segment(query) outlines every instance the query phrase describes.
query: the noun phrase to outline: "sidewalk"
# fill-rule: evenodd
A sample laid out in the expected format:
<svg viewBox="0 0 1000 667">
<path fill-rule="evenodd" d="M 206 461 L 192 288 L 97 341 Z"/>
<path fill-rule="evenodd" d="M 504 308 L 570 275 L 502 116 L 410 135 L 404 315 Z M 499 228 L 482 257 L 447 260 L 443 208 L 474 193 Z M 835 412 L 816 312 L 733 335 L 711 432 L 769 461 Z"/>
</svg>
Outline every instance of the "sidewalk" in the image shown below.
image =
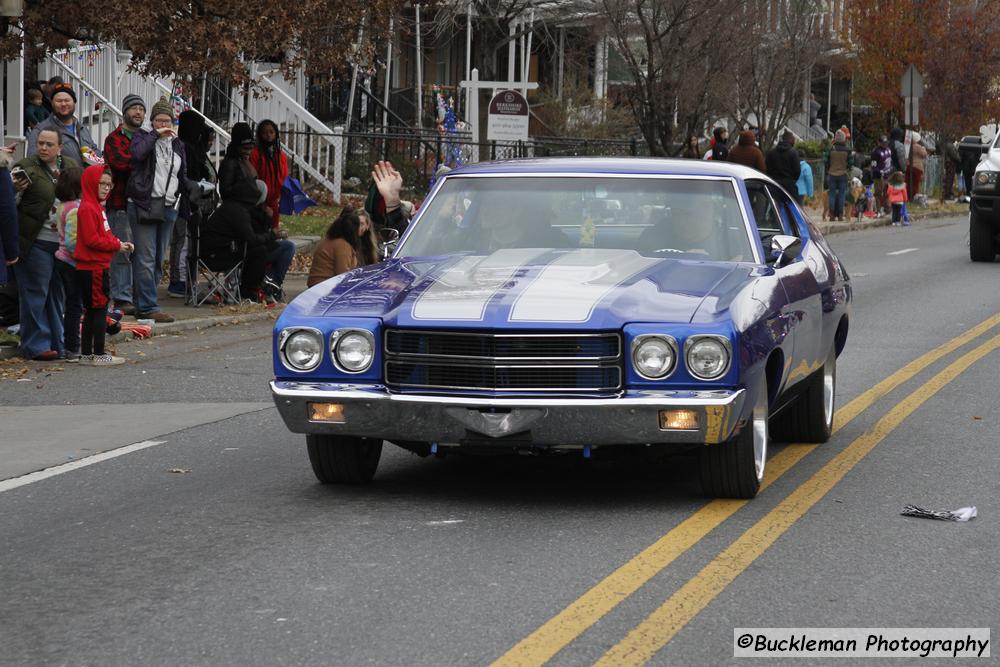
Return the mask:
<svg viewBox="0 0 1000 667">
<path fill-rule="evenodd" d="M 891 222 L 891 215 L 885 215 L 874 218 L 862 218 L 859 222 L 855 217 L 841 222 L 822 221 L 822 208 L 805 207 L 805 211 L 810 219 L 817 225 L 824 236 L 844 232 L 883 226 L 889 226 Z M 926 207 L 921 207 L 910 205 L 910 218 L 913 223 L 931 219 L 968 215 L 969 205 L 951 202 L 943 204 L 938 201 L 933 201 Z"/>
</svg>

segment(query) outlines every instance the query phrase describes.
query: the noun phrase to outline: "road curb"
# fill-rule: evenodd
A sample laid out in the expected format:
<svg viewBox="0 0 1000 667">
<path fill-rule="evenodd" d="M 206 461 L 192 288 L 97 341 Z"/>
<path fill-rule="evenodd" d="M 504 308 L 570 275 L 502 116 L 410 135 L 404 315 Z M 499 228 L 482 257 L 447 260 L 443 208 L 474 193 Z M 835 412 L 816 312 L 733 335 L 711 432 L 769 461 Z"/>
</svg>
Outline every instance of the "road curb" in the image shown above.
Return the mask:
<svg viewBox="0 0 1000 667">
<path fill-rule="evenodd" d="M 873 220 L 868 219 L 858 223 L 846 221 L 842 222 L 821 222 L 816 224 L 824 236 L 834 234 L 852 231 L 857 231 L 875 227 L 891 225 L 891 216 L 884 216 Z M 911 213 L 911 221 L 916 222 L 933 219 L 960 216 L 963 212 L 947 211 L 930 211 L 921 213 Z"/>
<path fill-rule="evenodd" d="M 217 316 L 180 320 L 169 323 L 153 325 L 152 336 L 177 334 L 219 326 L 235 325 L 269 319 L 275 319 L 285 307 L 275 308 L 267 311 Z M 124 331 L 108 338 L 110 342 L 132 341 L 135 337 L 132 331 Z"/>
</svg>

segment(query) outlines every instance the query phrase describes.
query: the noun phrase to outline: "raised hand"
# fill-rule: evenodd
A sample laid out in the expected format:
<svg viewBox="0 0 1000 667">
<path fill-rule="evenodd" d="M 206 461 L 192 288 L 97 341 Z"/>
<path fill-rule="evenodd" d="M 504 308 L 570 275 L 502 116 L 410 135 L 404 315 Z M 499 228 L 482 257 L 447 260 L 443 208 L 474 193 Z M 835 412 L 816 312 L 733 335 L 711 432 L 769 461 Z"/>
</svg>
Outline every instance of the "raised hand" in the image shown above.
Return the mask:
<svg viewBox="0 0 1000 667">
<path fill-rule="evenodd" d="M 387 211 L 398 208 L 400 204 L 400 193 L 402 186 L 402 176 L 388 161 L 379 161 L 374 167 L 371 176 L 384 200 Z"/>
</svg>

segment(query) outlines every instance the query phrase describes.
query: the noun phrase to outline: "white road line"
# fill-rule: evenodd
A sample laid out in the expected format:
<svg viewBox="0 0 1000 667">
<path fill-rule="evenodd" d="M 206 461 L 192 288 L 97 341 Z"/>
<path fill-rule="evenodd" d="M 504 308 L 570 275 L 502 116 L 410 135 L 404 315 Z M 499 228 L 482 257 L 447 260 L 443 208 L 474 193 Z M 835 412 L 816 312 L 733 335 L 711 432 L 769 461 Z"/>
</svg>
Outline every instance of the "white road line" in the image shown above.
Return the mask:
<svg viewBox="0 0 1000 667">
<path fill-rule="evenodd" d="M 94 464 L 133 452 L 166 443 L 162 441 L 148 440 L 121 447 L 81 459 L 17 477 L 0 481 L 0 493 Z"/>
<path fill-rule="evenodd" d="M 919 248 L 909 248 L 895 251 L 886 253 L 887 256 L 893 256 L 905 254 L 919 250 Z"/>
</svg>

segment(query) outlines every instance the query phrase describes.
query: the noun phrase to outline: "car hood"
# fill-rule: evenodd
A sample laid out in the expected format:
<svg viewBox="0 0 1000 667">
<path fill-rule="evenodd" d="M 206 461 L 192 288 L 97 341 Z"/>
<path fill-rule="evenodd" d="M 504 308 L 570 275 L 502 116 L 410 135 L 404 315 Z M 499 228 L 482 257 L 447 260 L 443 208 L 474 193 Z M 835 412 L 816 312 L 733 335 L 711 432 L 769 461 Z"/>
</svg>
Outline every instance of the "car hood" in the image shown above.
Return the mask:
<svg viewBox="0 0 1000 667">
<path fill-rule="evenodd" d="M 632 250 L 579 249 L 573 250 L 511 249 L 484 255 L 458 255 L 434 258 L 401 258 L 339 276 L 313 287 L 294 301 L 289 310 L 304 316 L 372 317 L 381 319 L 386 325 L 408 327 L 490 328 L 499 326 L 532 329 L 560 328 L 616 329 L 631 321 L 691 322 L 703 301 L 713 304 L 709 309 L 717 314 L 719 304 L 728 303 L 755 270 L 753 265 L 682 259 L 645 257 Z"/>
</svg>

